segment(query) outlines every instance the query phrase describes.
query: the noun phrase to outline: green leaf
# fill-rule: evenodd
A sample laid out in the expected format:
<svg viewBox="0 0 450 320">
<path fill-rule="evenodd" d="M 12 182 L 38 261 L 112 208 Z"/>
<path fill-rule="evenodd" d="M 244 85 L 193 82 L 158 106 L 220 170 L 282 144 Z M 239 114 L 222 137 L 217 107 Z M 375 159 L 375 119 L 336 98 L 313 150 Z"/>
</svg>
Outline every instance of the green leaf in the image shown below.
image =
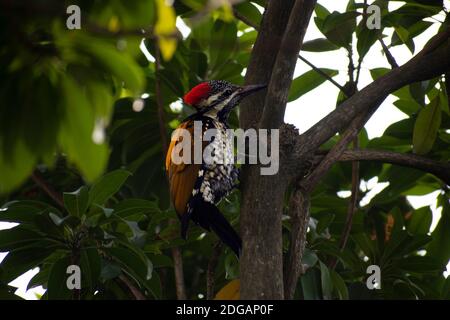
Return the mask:
<svg viewBox="0 0 450 320">
<path fill-rule="evenodd" d="M 156 272 L 154 272 L 152 277 L 148 282 L 148 283 L 147 287 L 150 288 L 150 292 L 151 292 L 155 299 L 160 299 L 162 294 L 162 290 L 161 281 L 158 273 Z"/>
<path fill-rule="evenodd" d="M 436 274 L 441 273 L 445 270 L 441 264 L 437 260 L 432 257 L 426 256 L 410 256 L 400 260 L 399 267 L 404 271 L 417 273 L 422 275 L 425 274 Z"/>
<path fill-rule="evenodd" d="M 125 220 L 124 222 L 127 224 L 133 235 L 129 240 L 140 247 L 141 247 L 145 245 L 145 241 L 147 234 L 147 232 L 141 229 L 136 221 L 129 221 Z"/>
<path fill-rule="evenodd" d="M 48 299 L 53 300 L 66 300 L 72 298 L 73 292 L 67 288 L 67 280 L 70 275 L 67 271 L 68 266 L 71 265 L 69 257 L 64 257 L 53 264 L 49 275 L 47 287 L 47 291 Z M 83 279 L 83 272 L 82 277 Z"/>
<path fill-rule="evenodd" d="M 226 273 L 225 278 L 229 280 L 238 278 L 239 274 L 239 264 L 237 259 L 235 255 L 231 253 L 230 253 L 226 256 L 225 261 L 225 271 Z"/>
<path fill-rule="evenodd" d="M 320 283 L 318 271 L 314 268 L 310 268 L 312 269 L 308 269 L 306 273 L 300 278 L 300 281 L 302 286 L 303 296 L 305 300 L 320 300 L 321 298 L 320 291 Z"/>
<path fill-rule="evenodd" d="M 299 98 L 303 95 L 317 87 L 327 80 L 327 79 L 313 70 L 311 70 L 301 75 L 293 80 L 289 93 L 288 101 L 290 102 L 295 100 Z M 328 69 L 324 68 L 319 69 L 329 76 L 332 77 L 338 74 L 337 70 Z"/>
<path fill-rule="evenodd" d="M 347 47 L 351 43 L 352 39 L 352 35 L 355 30 L 356 24 L 356 18 L 359 14 L 358 12 L 352 11 L 341 13 L 335 11 L 326 17 L 320 30 L 329 40 L 335 44 L 340 47 Z"/>
<path fill-rule="evenodd" d="M 119 81 L 123 81 L 127 89 L 131 90 L 134 94 L 138 94 L 144 89 L 145 81 L 144 72 L 134 60 L 133 57 L 118 50 L 115 42 L 112 43 L 89 35 L 85 33 L 76 33 L 75 35 L 69 30 L 65 30 L 60 36 L 63 38 L 57 40 L 63 45 L 72 45 L 77 47 L 80 51 L 85 52 L 92 59 L 94 64 L 103 69 L 109 74 L 111 74 L 116 77 Z"/>
<path fill-rule="evenodd" d="M 63 193 L 65 207 L 70 214 L 77 217 L 81 217 L 86 211 L 88 207 L 88 198 L 89 200 L 88 187 L 84 186 L 73 192 L 67 192 Z"/>
<path fill-rule="evenodd" d="M 161 212 L 156 202 L 148 200 L 142 199 L 133 199 L 129 198 L 120 202 L 114 206 L 114 210 L 115 216 L 118 216 L 122 218 L 126 218 L 133 215 L 143 214 L 147 214 L 147 215 L 159 213 Z"/>
<path fill-rule="evenodd" d="M 104 266 L 102 267 L 100 277 L 103 280 L 101 281 L 105 281 L 113 279 L 117 277 L 121 274 L 121 268 L 115 264 L 109 262 L 105 262 Z"/>
<path fill-rule="evenodd" d="M 159 43 L 162 55 L 165 60 L 170 60 L 172 57 L 176 49 L 176 39 L 170 37 L 176 30 L 176 14 L 174 9 L 163 0 L 156 0 L 157 7 L 158 11 L 158 19 L 154 29 L 156 34 L 160 37 Z"/>
<path fill-rule="evenodd" d="M 153 270 L 153 265 L 146 254 L 145 253 L 141 248 L 127 241 L 125 241 L 117 238 L 114 240 L 124 246 L 137 257 L 141 260 L 141 264 L 146 268 L 141 271 L 144 271 L 141 276 L 146 280 L 150 280 L 152 276 Z"/>
<path fill-rule="evenodd" d="M 144 287 L 156 298 L 160 298 L 160 292 L 154 290 L 159 288 L 154 286 L 155 282 L 159 282 L 159 277 L 152 275 L 153 271 L 153 266 L 147 257 L 143 262 L 141 255 L 136 254 L 136 251 L 134 251 L 122 248 L 111 248 L 105 250 L 108 254 L 112 256 L 116 262 L 118 262 L 122 269 L 126 271 L 138 284 Z"/>
<path fill-rule="evenodd" d="M 92 186 L 89 191 L 89 206 L 93 204 L 104 205 L 108 199 L 118 192 L 127 179 L 131 174 L 130 172 L 125 170 L 120 169 L 108 173 L 95 182 Z"/>
<path fill-rule="evenodd" d="M 429 207 L 424 207 L 414 210 L 408 225 L 407 227 L 408 231 L 412 233 L 413 234 L 426 234 L 429 232 L 432 221 L 432 213 Z"/>
<path fill-rule="evenodd" d="M 396 101 L 395 100 L 394 104 L 398 109 L 404 113 L 409 116 L 413 114 L 418 113 L 422 108 L 422 106 L 415 101 L 413 100 L 406 100 L 400 99 Z"/>
<path fill-rule="evenodd" d="M 378 251 L 376 245 L 376 241 L 371 240 L 367 234 L 363 233 L 358 233 L 360 234 L 355 234 L 350 236 L 355 243 L 359 246 L 366 256 L 368 256 L 371 261 L 373 261 L 378 254 Z"/>
<path fill-rule="evenodd" d="M 429 152 L 432 148 L 437 136 L 437 133 L 441 123 L 441 114 L 440 99 L 437 97 L 427 106 L 421 110 L 416 120 L 414 128 L 413 137 L 413 149 L 415 153 L 420 154 L 425 154 Z"/>
<path fill-rule="evenodd" d="M 326 20 L 325 19 L 330 13 L 326 8 L 318 3 L 317 3 L 315 7 L 315 13 L 318 18 L 322 20 Z"/>
<path fill-rule="evenodd" d="M 0 230 L 0 252 L 7 252 L 38 241 L 44 239 L 43 236 L 36 232 L 24 229 L 19 226 L 10 229 Z"/>
<path fill-rule="evenodd" d="M 154 268 L 168 267 L 172 268 L 173 267 L 173 263 L 172 259 L 168 256 L 164 255 L 148 255 L 153 264 Z"/>
<path fill-rule="evenodd" d="M 50 271 L 50 265 L 45 263 L 43 265 L 39 267 L 39 272 L 34 275 L 30 280 L 27 285 L 26 290 L 37 287 L 38 286 L 42 286 L 45 288 L 47 287 L 47 283 Z"/>
<path fill-rule="evenodd" d="M 259 10 L 250 2 L 243 2 L 234 6 L 233 10 L 234 9 L 249 20 L 252 24 L 253 25 L 259 26 L 262 16 Z"/>
<path fill-rule="evenodd" d="M 316 264 L 318 260 L 318 258 L 315 252 L 307 248 L 305 248 L 301 263 L 305 265 L 307 265 L 308 269 L 314 267 Z"/>
<path fill-rule="evenodd" d="M 431 241 L 431 237 L 426 235 L 420 235 L 410 236 L 407 232 L 403 230 L 402 232 L 398 232 L 397 234 L 393 234 L 391 239 L 386 245 L 383 253 L 381 259 L 382 265 L 391 259 L 396 258 L 404 258 L 405 255 L 410 254 L 420 249 L 424 248 L 425 245 Z"/>
<path fill-rule="evenodd" d="M 342 278 L 337 272 L 333 270 L 328 270 L 330 271 L 330 275 L 333 285 L 334 288 L 337 293 L 340 300 L 347 300 L 349 299 L 349 295 L 347 286 Z"/>
<path fill-rule="evenodd" d="M 360 60 L 365 56 L 381 35 L 382 30 L 374 29 L 372 30 L 368 28 L 367 29 L 366 20 L 362 19 L 358 25 L 356 30 L 357 38 L 357 51 Z"/>
<path fill-rule="evenodd" d="M 331 299 L 332 297 L 333 284 L 328 267 L 320 261 L 319 262 L 321 274 L 321 283 L 323 298 L 326 300 Z"/>
<path fill-rule="evenodd" d="M 375 69 L 370 69 L 370 72 L 373 80 L 375 80 L 379 78 L 384 75 L 390 71 L 390 69 L 386 68 L 373 68 Z"/>
<path fill-rule="evenodd" d="M 0 264 L 0 279 L 4 282 L 8 283 L 12 281 L 27 271 L 36 267 L 47 257 L 51 254 L 53 250 L 45 247 L 41 246 L 39 250 L 35 247 L 30 248 L 26 248 L 10 251 Z M 39 246 L 39 242 L 35 243 Z"/>
<path fill-rule="evenodd" d="M 215 22 L 211 31 L 211 40 L 209 48 L 210 56 L 210 67 L 214 69 L 220 68 L 219 69 L 223 68 L 230 59 L 233 54 L 237 44 L 237 31 L 236 24 L 232 22 L 228 23 L 219 19 L 215 21 Z"/>
<path fill-rule="evenodd" d="M 331 51 L 339 49 L 339 47 L 334 44 L 327 39 L 325 38 L 319 38 L 311 40 L 310 40 L 303 43 L 302 46 L 301 50 L 303 51 L 314 52 L 320 52 Z"/>
<path fill-rule="evenodd" d="M 93 294 L 100 275 L 101 269 L 101 261 L 97 249 L 93 248 L 82 248 L 80 254 L 80 268 L 82 275 L 82 287 L 86 288 L 87 287 L 90 289 L 92 294 Z"/>
<path fill-rule="evenodd" d="M 325 216 L 320 219 L 317 225 L 316 230 L 317 233 L 320 234 L 327 228 L 329 227 L 334 220 L 335 218 L 335 214 L 326 214 Z"/>
<path fill-rule="evenodd" d="M 75 164 L 87 180 L 91 181 L 98 177 L 105 169 L 108 157 L 108 149 L 105 143 L 98 144 L 94 142 L 92 137 L 96 120 L 93 108 L 89 102 L 83 88 L 72 79 L 67 76 L 62 80 L 62 88 L 64 95 L 64 101 L 67 111 L 61 127 L 59 138 L 59 142 L 62 146 L 63 151 L 67 154 L 69 160 Z"/>
<path fill-rule="evenodd" d="M 441 195 L 439 200 L 440 200 L 442 206 L 442 210 L 441 217 L 438 224 L 434 230 L 431 235 L 432 240 L 427 248 L 427 255 L 431 256 L 438 260 L 442 266 L 448 265 L 447 264 L 450 259 L 450 205 L 448 202 L 448 195 Z"/>
<path fill-rule="evenodd" d="M 22 298 L 16 295 L 15 296 L 15 292 L 17 289 L 18 288 L 14 287 L 0 283 L 0 300 L 22 300 Z"/>
<path fill-rule="evenodd" d="M 46 203 L 34 201 L 28 201 L 23 200 L 19 201 L 12 201 L 4 204 L 0 211 L 0 221 L 9 222 L 15 222 L 23 224 L 34 224 L 34 220 L 37 215 L 41 214 L 49 207 Z"/>
<path fill-rule="evenodd" d="M 18 140 L 13 147 L 13 149 L 8 152 L 8 157 L 6 157 L 6 153 L 0 152 L 0 171 L 2 174 L 0 181 L 0 195 L 8 193 L 20 186 L 31 173 L 36 160 L 35 155 L 31 153 L 21 140 Z M 0 150 L 2 149 L 2 142 L 0 139 Z"/>
</svg>

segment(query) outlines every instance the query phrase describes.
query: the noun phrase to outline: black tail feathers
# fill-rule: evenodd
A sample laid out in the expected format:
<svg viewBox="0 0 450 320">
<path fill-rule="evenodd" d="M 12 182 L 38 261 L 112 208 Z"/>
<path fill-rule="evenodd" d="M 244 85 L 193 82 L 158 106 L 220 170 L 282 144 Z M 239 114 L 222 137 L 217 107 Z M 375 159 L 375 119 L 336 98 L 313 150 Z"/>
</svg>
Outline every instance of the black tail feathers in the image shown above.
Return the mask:
<svg viewBox="0 0 450 320">
<path fill-rule="evenodd" d="M 231 248 L 235 254 L 239 257 L 241 252 L 242 242 L 239 236 L 223 215 L 221 213 L 215 205 L 201 200 L 196 203 L 190 216 L 186 215 L 181 218 L 182 225 L 181 232 L 181 236 L 186 240 L 187 231 L 190 218 L 196 223 L 208 231 L 213 231 L 217 234 L 221 241 Z"/>
</svg>

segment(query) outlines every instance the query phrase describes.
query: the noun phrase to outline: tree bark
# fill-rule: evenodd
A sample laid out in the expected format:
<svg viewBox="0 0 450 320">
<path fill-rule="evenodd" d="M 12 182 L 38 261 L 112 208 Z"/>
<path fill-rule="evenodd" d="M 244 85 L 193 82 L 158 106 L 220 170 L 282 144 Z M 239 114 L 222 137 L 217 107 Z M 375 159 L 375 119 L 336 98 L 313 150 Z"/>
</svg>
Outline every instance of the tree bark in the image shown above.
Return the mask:
<svg viewBox="0 0 450 320">
<path fill-rule="evenodd" d="M 306 236 L 309 220 L 310 199 L 301 189 L 298 189 L 293 192 L 289 206 L 290 216 L 292 220 L 291 225 L 291 238 L 289 252 L 284 274 L 284 299 L 293 299 L 299 276 L 303 272 L 302 259 L 306 243 Z"/>
<path fill-rule="evenodd" d="M 439 178 L 448 185 L 450 185 L 450 162 L 441 162 L 429 159 L 425 157 L 413 154 L 403 154 L 390 151 L 370 149 L 363 150 L 347 150 L 340 156 L 339 161 L 352 161 L 356 160 L 361 161 L 377 161 L 399 165 L 417 169 L 430 173 Z"/>
<path fill-rule="evenodd" d="M 290 13 L 294 4 L 295 0 L 285 0 L 281 1 L 268 1 L 261 23 L 260 29 L 252 53 L 245 77 L 245 85 L 258 84 L 268 84 L 272 73 L 273 68 L 289 18 Z M 256 127 L 262 114 L 264 106 L 265 91 L 248 96 L 241 104 L 240 109 L 240 126 L 244 129 Z"/>
<path fill-rule="evenodd" d="M 243 250 L 240 264 L 241 286 L 240 298 L 245 299 L 283 299 L 284 295 L 282 241 L 282 214 L 284 202 L 284 195 L 289 181 L 287 172 L 282 169 L 283 164 L 280 162 L 280 171 L 275 175 L 268 176 L 260 175 L 260 166 L 253 166 L 244 168 L 241 180 L 242 199 L 241 204 L 241 234 L 243 241 Z M 277 128 L 282 122 L 289 89 L 301 44 L 315 4 L 314 0 L 297 0 L 290 11 L 293 1 L 270 1 L 264 16 L 258 38 L 256 42 L 246 77 L 246 84 L 259 83 L 267 83 L 270 78 L 268 93 L 265 97 L 261 94 L 247 100 L 241 107 L 241 124 L 242 128 L 255 127 L 260 119 L 267 119 L 262 113 L 269 113 L 277 120 L 273 123 L 263 122 L 263 127 Z M 283 50 L 277 53 L 279 47 Z"/>
</svg>

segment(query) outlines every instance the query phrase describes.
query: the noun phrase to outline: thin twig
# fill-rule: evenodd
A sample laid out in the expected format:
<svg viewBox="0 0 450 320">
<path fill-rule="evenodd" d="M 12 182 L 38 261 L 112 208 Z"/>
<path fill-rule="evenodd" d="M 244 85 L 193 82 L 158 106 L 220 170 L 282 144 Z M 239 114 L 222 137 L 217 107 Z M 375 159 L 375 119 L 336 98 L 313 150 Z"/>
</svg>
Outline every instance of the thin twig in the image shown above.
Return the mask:
<svg viewBox="0 0 450 320">
<path fill-rule="evenodd" d="M 259 122 L 260 128 L 279 128 L 284 121 L 284 114 L 288 98 L 289 88 L 293 78 L 296 63 L 310 19 L 314 10 L 317 0 L 296 0 L 292 9 L 276 58 L 270 78 L 264 103 L 264 110 Z"/>
<path fill-rule="evenodd" d="M 434 160 L 421 156 L 413 154 L 405 154 L 384 150 L 366 149 L 364 150 L 347 150 L 343 152 L 339 158 L 339 161 L 378 161 L 409 167 L 433 174 L 449 186 L 450 184 L 450 162 L 442 162 Z"/>
<path fill-rule="evenodd" d="M 353 84 L 354 82 L 355 84 L 354 75 L 355 67 L 353 59 L 353 50 L 351 44 L 347 49 L 348 58 L 349 58 L 348 70 L 349 82 Z"/>
<path fill-rule="evenodd" d="M 173 247 L 171 250 L 172 257 L 173 259 L 176 290 L 177 299 L 180 300 L 186 300 L 187 298 L 186 290 L 185 285 L 184 278 L 183 263 L 181 251 L 179 247 Z M 172 224 L 177 222 L 173 219 L 172 219 L 168 222 Z"/>
<path fill-rule="evenodd" d="M 161 86 L 159 73 L 160 71 L 160 55 L 159 44 L 156 40 L 155 47 L 155 87 L 156 101 L 158 109 L 158 118 L 160 134 L 163 152 L 164 155 L 168 149 L 168 142 L 169 140 L 167 132 L 165 123 L 165 119 L 162 96 L 161 93 Z M 179 247 L 173 247 L 171 250 L 174 266 L 174 271 L 176 288 L 177 300 L 186 300 L 187 298 L 185 284 L 184 280 L 183 263 L 181 251 Z M 169 224 L 174 224 L 177 222 L 173 219 L 169 219 Z"/>
<path fill-rule="evenodd" d="M 383 51 L 392 69 L 396 68 L 400 67 L 399 66 L 395 59 L 389 50 L 382 37 L 380 35 L 379 39 L 379 43 L 380 42 L 383 49 Z"/>
<path fill-rule="evenodd" d="M 217 267 L 218 258 L 219 258 L 222 251 L 223 245 L 221 241 L 219 241 L 214 247 L 214 248 L 208 263 L 208 267 L 206 276 L 207 286 L 207 300 L 212 300 L 214 297 L 215 271 L 216 265 Z"/>
<path fill-rule="evenodd" d="M 253 29 L 258 30 L 259 28 L 259 26 L 255 24 L 249 19 L 245 16 L 241 14 L 233 7 L 233 13 L 236 18 L 249 26 L 255 28 Z"/>
<path fill-rule="evenodd" d="M 447 95 L 448 103 L 447 105 L 450 109 L 450 71 L 445 73 L 444 84 Z"/>
<path fill-rule="evenodd" d="M 119 277 L 119 278 L 128 288 L 136 300 L 146 300 L 146 297 L 142 293 L 124 274 L 120 274 Z"/>
<path fill-rule="evenodd" d="M 398 68 L 393 69 L 370 84 L 345 101 L 340 107 L 335 109 L 298 137 L 292 156 L 298 159 L 303 159 L 309 155 L 338 132 L 345 129 L 358 115 L 366 113 L 371 108 L 377 108 L 384 99 L 392 92 L 408 84 L 432 78 L 444 73 L 450 69 L 450 61 L 448 58 L 448 52 L 449 44 L 444 44 L 448 39 L 450 35 L 450 28 L 434 36 L 423 49 L 414 57 L 406 63 Z"/>
<path fill-rule="evenodd" d="M 304 57 L 300 55 L 299 53 L 298 58 L 309 66 L 316 72 L 322 76 L 328 81 L 330 82 L 343 92 L 346 96 L 350 96 L 346 89 L 337 82 L 331 77 Z M 249 19 L 235 10 L 233 8 L 233 12 L 236 18 L 240 20 L 251 27 L 252 27 L 257 31 L 259 31 L 259 26 L 255 24 Z"/>
<path fill-rule="evenodd" d="M 341 252 L 345 249 L 352 226 L 354 214 L 356 213 L 359 196 L 359 187 L 360 183 L 359 170 L 359 161 L 352 161 L 352 184 L 350 201 L 349 201 L 346 220 L 340 239 L 339 248 Z M 332 270 L 335 268 L 338 260 L 334 257 L 330 260 L 329 266 Z M 359 140 L 355 138 L 353 148 L 355 149 L 359 149 Z"/>
<path fill-rule="evenodd" d="M 158 111 L 158 119 L 160 135 L 162 145 L 163 153 L 165 153 L 168 149 L 168 136 L 165 123 L 165 119 L 163 103 L 161 91 L 160 72 L 160 66 L 161 68 L 160 59 L 160 55 L 159 42 L 155 42 L 155 90 L 156 100 Z"/>
<path fill-rule="evenodd" d="M 310 204 L 308 196 L 300 189 L 295 189 L 292 194 L 289 203 L 289 215 L 291 218 L 291 238 L 289 252 L 284 272 L 284 298 L 288 300 L 293 299 L 299 276 L 304 273 L 303 266 L 301 262 L 304 252 L 306 244 L 306 237 L 309 219 L 309 210 Z"/>
<path fill-rule="evenodd" d="M 298 55 L 298 58 L 309 66 L 316 72 L 322 76 L 327 80 L 337 87 L 339 89 L 348 97 L 350 96 L 350 94 L 346 88 L 345 88 L 337 82 L 331 77 L 313 64 L 301 55 Z"/>
<path fill-rule="evenodd" d="M 64 203 L 62 195 L 58 192 L 36 171 L 34 171 L 31 176 L 32 180 L 51 198 L 62 208 L 64 208 Z"/>
<path fill-rule="evenodd" d="M 346 149 L 348 144 L 353 141 L 363 126 L 376 110 L 381 102 L 381 100 L 375 103 L 369 111 L 356 117 L 350 124 L 347 128 L 342 135 L 340 140 L 335 144 L 316 168 L 312 172 L 309 176 L 305 177 L 301 183 L 301 185 L 306 192 L 310 192 L 314 189 L 331 167 L 335 163 L 337 162 L 343 153 Z"/>
<path fill-rule="evenodd" d="M 358 56 L 358 63 L 356 73 L 355 86 L 357 89 L 357 86 L 359 82 L 362 64 L 364 56 Z M 368 15 L 367 14 L 367 7 L 368 5 L 367 0 L 364 0 L 363 5 L 363 10 L 362 14 L 363 18 L 362 17 L 361 25 L 366 25 Z"/>
<path fill-rule="evenodd" d="M 159 38 L 176 39 L 181 40 L 183 35 L 177 30 L 171 33 L 161 34 L 156 35 L 154 32 L 153 27 L 144 28 L 136 29 L 121 29 L 114 31 L 102 26 L 100 26 L 90 21 L 87 21 L 83 23 L 85 29 L 89 32 L 96 35 L 106 37 L 120 37 L 135 36 L 142 37 L 148 39 L 158 40 Z"/>
</svg>

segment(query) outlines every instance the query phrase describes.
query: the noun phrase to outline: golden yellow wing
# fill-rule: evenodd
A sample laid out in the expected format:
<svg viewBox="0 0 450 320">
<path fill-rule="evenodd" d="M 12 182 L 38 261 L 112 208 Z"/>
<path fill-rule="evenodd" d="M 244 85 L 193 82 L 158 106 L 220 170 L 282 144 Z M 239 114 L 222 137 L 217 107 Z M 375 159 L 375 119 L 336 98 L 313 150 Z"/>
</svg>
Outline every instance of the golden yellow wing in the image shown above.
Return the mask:
<svg viewBox="0 0 450 320">
<path fill-rule="evenodd" d="M 185 129 L 190 132 L 191 142 L 191 163 L 185 164 L 187 163 L 175 164 L 172 160 L 172 153 L 176 145 L 182 141 L 183 137 L 176 134 L 173 136 L 166 155 L 166 170 L 169 181 L 171 198 L 178 216 L 182 216 L 186 211 L 186 207 L 192 193 L 201 165 L 202 164 L 193 164 L 194 148 L 194 141 L 193 143 L 194 132 L 193 121 L 191 120 L 181 124 L 177 129 Z M 183 156 L 181 152 L 179 156 Z"/>
</svg>

